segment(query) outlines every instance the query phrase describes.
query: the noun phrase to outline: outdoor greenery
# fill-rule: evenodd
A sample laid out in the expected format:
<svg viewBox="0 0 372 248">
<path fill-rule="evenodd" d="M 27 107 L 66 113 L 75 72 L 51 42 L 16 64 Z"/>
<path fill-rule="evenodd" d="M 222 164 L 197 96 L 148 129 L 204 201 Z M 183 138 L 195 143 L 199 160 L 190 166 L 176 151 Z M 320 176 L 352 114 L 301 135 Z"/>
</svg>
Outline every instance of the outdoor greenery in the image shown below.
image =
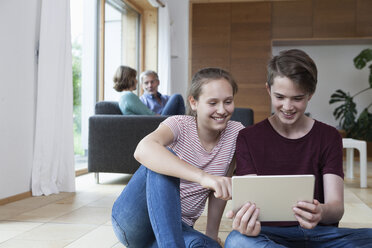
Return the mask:
<svg viewBox="0 0 372 248">
<path fill-rule="evenodd" d="M 84 153 L 81 142 L 81 64 L 82 52 L 81 45 L 76 41 L 72 43 L 72 63 L 73 85 L 73 116 L 74 124 L 73 122 L 74 136 L 74 146 L 75 154 L 83 155 Z"/>
<path fill-rule="evenodd" d="M 372 63 L 368 66 L 370 71 L 368 82 L 368 87 L 359 91 L 353 95 L 349 93 L 339 89 L 334 93 L 331 96 L 329 103 L 331 104 L 340 102 L 342 104 L 335 108 L 333 113 L 334 117 L 339 120 L 340 126 L 346 133 L 346 137 L 351 138 L 369 141 L 370 143 L 372 140 L 372 115 L 369 109 L 372 105 L 372 101 L 367 105 L 361 113 L 357 116 L 356 104 L 354 101 L 355 97 L 359 95 L 364 92 L 368 91 L 372 89 Z M 362 69 L 370 62 L 372 62 L 372 49 L 365 49 L 354 58 L 354 66 L 358 69 Z"/>
</svg>

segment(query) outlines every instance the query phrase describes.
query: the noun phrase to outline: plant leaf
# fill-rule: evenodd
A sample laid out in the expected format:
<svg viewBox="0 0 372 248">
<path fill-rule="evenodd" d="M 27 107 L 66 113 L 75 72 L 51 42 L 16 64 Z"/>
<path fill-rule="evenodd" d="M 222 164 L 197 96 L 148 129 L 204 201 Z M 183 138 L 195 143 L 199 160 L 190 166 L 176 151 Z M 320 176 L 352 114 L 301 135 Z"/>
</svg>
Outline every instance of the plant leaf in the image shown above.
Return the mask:
<svg viewBox="0 0 372 248">
<path fill-rule="evenodd" d="M 369 85 L 371 89 L 372 87 L 372 63 L 369 67 L 370 71 L 369 78 L 368 82 L 369 80 Z"/>
<path fill-rule="evenodd" d="M 355 67 L 358 69 L 361 69 L 365 67 L 368 62 L 372 60 L 372 49 L 367 49 L 369 48 L 362 50 L 363 51 L 359 54 L 353 59 Z"/>
<path fill-rule="evenodd" d="M 359 116 L 355 124 L 348 133 L 348 137 L 369 141 L 372 141 L 372 115 L 368 110 L 366 107 Z"/>
<path fill-rule="evenodd" d="M 329 102 L 331 104 L 335 102 L 343 101 L 347 98 L 348 94 L 347 94 L 343 91 L 339 89 L 335 91 L 336 92 L 332 94 Z"/>
</svg>

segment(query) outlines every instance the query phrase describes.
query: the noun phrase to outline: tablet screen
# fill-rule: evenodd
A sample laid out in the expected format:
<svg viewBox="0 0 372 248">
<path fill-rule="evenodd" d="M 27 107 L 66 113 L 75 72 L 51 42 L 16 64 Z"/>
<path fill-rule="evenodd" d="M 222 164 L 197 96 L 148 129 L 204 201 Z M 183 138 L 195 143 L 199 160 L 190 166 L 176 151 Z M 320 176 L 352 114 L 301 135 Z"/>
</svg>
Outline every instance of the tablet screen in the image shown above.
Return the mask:
<svg viewBox="0 0 372 248">
<path fill-rule="evenodd" d="M 298 201 L 303 201 L 312 202 L 314 193 L 314 183 L 315 179 L 314 175 L 282 175 L 278 176 L 232 176 L 232 203 L 234 211 L 238 210 L 243 205 L 247 202 L 255 203 L 260 210 L 259 221 L 296 221 L 292 208 L 295 206 Z"/>
</svg>

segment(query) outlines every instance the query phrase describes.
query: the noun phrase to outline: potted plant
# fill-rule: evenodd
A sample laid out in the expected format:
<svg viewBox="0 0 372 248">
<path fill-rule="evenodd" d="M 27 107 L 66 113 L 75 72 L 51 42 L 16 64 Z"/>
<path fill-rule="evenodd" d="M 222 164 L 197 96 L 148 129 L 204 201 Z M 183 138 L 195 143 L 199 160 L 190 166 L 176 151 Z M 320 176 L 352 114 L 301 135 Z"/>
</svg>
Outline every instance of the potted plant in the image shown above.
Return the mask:
<svg viewBox="0 0 372 248">
<path fill-rule="evenodd" d="M 332 94 L 329 102 L 330 104 L 337 103 L 341 103 L 341 105 L 337 106 L 334 111 L 333 114 L 336 120 L 339 120 L 340 127 L 345 131 L 347 138 L 352 138 L 372 142 L 372 115 L 369 109 L 372 105 L 372 98 L 371 101 L 357 117 L 356 103 L 354 101 L 355 97 L 359 95 L 364 92 L 368 91 L 372 89 L 372 62 L 369 66 L 370 72 L 368 82 L 368 87 L 352 95 L 348 92 L 338 89 Z M 364 49 L 361 53 L 354 58 L 354 64 L 357 69 L 363 69 L 368 63 L 372 61 L 372 49 Z"/>
</svg>

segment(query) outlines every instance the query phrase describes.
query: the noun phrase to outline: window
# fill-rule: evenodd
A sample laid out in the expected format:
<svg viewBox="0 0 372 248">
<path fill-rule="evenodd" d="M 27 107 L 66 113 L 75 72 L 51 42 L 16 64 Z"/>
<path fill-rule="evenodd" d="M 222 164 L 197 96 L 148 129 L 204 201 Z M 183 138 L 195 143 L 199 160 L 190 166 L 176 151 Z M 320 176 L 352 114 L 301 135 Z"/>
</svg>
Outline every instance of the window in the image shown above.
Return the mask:
<svg viewBox="0 0 372 248">
<path fill-rule="evenodd" d="M 139 29 L 140 15 L 134 10 L 121 1 L 115 0 L 107 0 L 105 4 L 104 41 L 104 100 L 108 100 L 117 101 L 120 97 L 120 93 L 115 91 L 113 88 L 113 83 L 112 78 L 118 66 L 123 65 L 129 66 L 135 69 L 139 72 Z"/>
<path fill-rule="evenodd" d="M 71 24 L 71 37 L 73 62 L 74 108 L 73 112 L 74 132 L 75 170 L 86 170 L 87 166 L 88 138 L 88 121 L 90 116 L 94 114 L 94 106 L 97 100 L 110 100 L 117 101 L 120 95 L 112 88 L 113 84 L 112 79 L 114 72 L 119 65 L 127 65 L 139 71 L 139 52 L 140 14 L 128 6 L 121 0 L 74 0 L 70 2 Z M 103 64 L 103 79 L 102 86 L 98 89 L 99 83 L 98 82 L 99 74 L 98 72 L 99 64 Z M 99 16 L 104 19 L 104 23 L 103 32 L 98 32 L 99 28 Z M 99 40 L 104 40 L 104 46 L 103 51 L 98 51 Z M 104 15 L 99 11 L 99 7 L 104 3 Z M 99 61 L 99 54 L 103 54 L 104 61 Z M 105 37 L 100 37 L 103 33 Z"/>
<path fill-rule="evenodd" d="M 71 21 L 71 34 L 73 65 L 73 75 L 74 105 L 73 113 L 74 127 L 74 141 L 75 163 L 75 170 L 87 168 L 88 133 L 88 118 L 94 113 L 94 105 L 96 101 L 96 74 L 97 62 L 96 58 L 97 44 L 96 40 L 97 32 L 97 1 L 87 0 L 76 0 L 70 1 Z"/>
</svg>

